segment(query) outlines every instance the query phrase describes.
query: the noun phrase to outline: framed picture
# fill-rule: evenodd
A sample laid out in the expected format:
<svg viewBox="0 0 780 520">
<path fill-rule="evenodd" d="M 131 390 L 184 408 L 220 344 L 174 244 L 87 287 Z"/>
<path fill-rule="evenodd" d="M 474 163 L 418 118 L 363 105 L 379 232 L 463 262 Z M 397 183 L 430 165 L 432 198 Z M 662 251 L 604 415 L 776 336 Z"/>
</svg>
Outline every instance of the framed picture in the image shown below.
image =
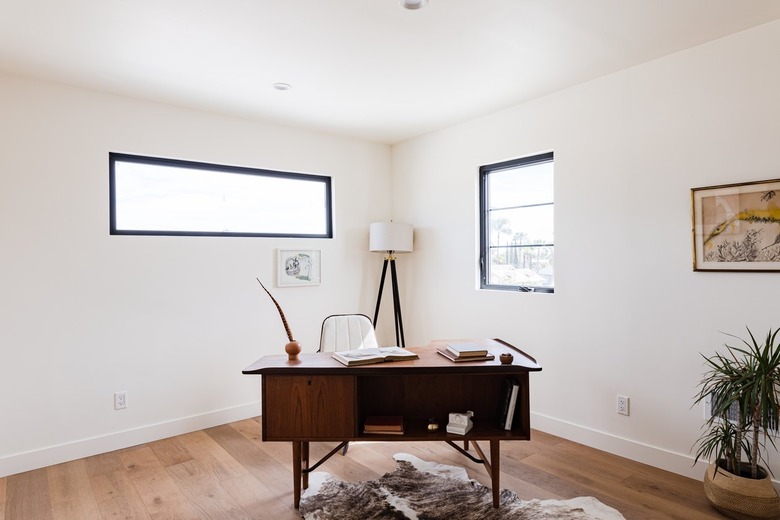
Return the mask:
<svg viewBox="0 0 780 520">
<path fill-rule="evenodd" d="M 780 179 L 698 188 L 691 189 L 693 228 L 693 242 L 694 248 L 693 267 L 695 271 L 757 271 L 761 272 L 780 271 Z"/>
<path fill-rule="evenodd" d="M 280 287 L 318 285 L 321 283 L 321 250 L 278 250 L 277 277 L 277 285 Z"/>
</svg>

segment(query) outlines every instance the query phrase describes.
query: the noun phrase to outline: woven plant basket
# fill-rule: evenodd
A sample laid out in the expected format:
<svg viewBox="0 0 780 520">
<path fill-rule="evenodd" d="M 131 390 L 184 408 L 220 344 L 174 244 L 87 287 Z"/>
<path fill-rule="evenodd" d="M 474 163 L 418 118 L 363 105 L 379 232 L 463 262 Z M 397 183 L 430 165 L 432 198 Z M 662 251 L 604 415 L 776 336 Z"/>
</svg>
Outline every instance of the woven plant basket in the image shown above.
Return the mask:
<svg viewBox="0 0 780 520">
<path fill-rule="evenodd" d="M 715 509 L 732 518 L 740 520 L 771 519 L 780 518 L 780 499 L 767 472 L 762 469 L 764 478 L 754 479 L 740 477 L 720 469 L 715 473 L 716 464 L 712 462 L 706 471 L 704 481 L 704 488 L 706 496 Z"/>
</svg>

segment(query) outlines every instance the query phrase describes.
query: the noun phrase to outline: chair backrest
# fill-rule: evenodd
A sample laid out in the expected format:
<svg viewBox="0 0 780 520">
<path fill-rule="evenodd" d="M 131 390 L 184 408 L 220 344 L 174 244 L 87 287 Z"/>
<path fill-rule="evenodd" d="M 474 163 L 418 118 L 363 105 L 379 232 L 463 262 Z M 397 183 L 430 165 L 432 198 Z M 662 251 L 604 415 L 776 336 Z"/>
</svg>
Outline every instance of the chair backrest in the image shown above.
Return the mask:
<svg viewBox="0 0 780 520">
<path fill-rule="evenodd" d="M 361 348 L 377 348 L 378 344 L 372 322 L 366 315 L 360 314 L 329 315 L 323 322 L 321 333 L 320 347 L 319 351 L 326 352 L 349 350 Z"/>
</svg>

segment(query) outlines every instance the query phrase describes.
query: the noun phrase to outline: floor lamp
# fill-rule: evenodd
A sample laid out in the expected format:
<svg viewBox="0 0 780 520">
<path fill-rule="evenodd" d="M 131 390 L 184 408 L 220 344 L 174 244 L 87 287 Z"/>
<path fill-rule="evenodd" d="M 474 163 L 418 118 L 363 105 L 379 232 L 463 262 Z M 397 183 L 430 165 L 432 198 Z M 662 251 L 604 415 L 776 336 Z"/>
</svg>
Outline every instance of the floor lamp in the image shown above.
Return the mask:
<svg viewBox="0 0 780 520">
<path fill-rule="evenodd" d="M 376 326 L 379 313 L 384 284 L 387 272 L 388 265 L 390 265 L 393 295 L 395 328 L 397 345 L 405 348 L 405 343 L 397 278 L 396 259 L 395 254 L 413 252 L 413 229 L 411 224 L 387 222 L 370 223 L 370 251 L 385 253 L 374 318 L 374 325 Z"/>
</svg>

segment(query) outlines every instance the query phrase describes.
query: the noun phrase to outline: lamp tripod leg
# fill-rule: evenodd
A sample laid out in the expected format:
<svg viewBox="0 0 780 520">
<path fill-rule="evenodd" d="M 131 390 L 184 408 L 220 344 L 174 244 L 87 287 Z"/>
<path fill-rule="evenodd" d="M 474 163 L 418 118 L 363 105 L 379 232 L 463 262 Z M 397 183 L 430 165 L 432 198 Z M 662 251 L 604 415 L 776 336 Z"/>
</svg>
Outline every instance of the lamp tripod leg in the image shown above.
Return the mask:
<svg viewBox="0 0 780 520">
<path fill-rule="evenodd" d="M 391 272 L 394 306 L 396 337 L 396 341 L 399 347 L 405 348 L 405 340 L 404 336 L 401 311 L 400 298 L 398 287 L 397 274 L 395 262 L 394 260 L 391 265 Z"/>
<path fill-rule="evenodd" d="M 373 321 L 374 327 L 376 327 L 379 313 L 384 284 L 386 276 L 388 264 L 388 260 L 386 257 L 384 261 L 379 287 L 376 306 Z"/>
</svg>

